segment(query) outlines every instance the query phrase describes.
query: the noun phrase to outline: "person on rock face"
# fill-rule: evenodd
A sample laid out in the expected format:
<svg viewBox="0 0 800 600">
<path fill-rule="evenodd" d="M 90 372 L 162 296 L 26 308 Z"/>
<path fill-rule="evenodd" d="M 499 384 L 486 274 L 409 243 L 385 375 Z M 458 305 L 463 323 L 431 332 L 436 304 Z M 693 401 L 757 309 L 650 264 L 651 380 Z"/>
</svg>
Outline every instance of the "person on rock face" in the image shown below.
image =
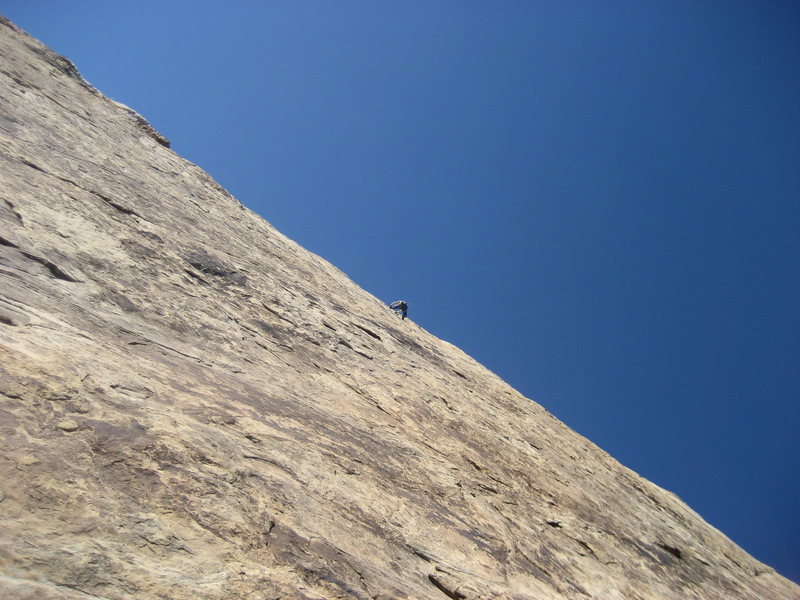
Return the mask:
<svg viewBox="0 0 800 600">
<path fill-rule="evenodd" d="M 406 319 L 408 306 L 405 300 L 399 300 L 401 301 L 396 301 L 389 305 L 389 308 L 393 310 L 397 314 L 401 314 L 404 321 Z"/>
</svg>

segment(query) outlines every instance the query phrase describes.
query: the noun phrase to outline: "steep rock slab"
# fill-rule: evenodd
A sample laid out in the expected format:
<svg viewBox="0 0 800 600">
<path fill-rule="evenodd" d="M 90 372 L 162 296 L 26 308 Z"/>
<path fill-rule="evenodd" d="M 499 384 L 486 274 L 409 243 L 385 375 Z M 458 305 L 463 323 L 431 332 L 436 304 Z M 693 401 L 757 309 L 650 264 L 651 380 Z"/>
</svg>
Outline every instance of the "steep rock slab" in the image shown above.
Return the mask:
<svg viewBox="0 0 800 600">
<path fill-rule="evenodd" d="M 800 589 L 742 551 L 674 496 L 634 474 L 454 347 L 393 314 L 334 267 L 293 243 L 231 197 L 203 171 L 172 153 L 167 140 L 133 111 L 102 96 L 82 79 L 73 65 L 3 19 L 0 31 L 0 421 L 4 443 L 0 464 L 0 584 L 4 599 L 31 599 L 430 598 L 583 599 L 800 599 Z"/>
</svg>

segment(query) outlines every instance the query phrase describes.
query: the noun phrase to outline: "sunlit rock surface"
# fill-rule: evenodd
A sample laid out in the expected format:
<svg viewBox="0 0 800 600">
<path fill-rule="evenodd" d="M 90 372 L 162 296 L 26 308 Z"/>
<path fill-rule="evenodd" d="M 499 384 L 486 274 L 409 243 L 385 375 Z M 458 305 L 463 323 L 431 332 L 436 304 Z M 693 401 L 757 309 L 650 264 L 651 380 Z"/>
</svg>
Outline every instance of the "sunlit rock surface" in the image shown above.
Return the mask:
<svg viewBox="0 0 800 600">
<path fill-rule="evenodd" d="M 299 598 L 418 599 L 800 599 L 800 589 L 745 553 L 673 495 L 637 476 L 453 346 L 402 320 L 328 263 L 290 241 L 220 188 L 206 173 L 169 150 L 169 142 L 133 111 L 108 99 L 82 80 L 74 66 L 4 20 L 0 24 L 0 283 L 0 597 L 10 600 Z"/>
</svg>

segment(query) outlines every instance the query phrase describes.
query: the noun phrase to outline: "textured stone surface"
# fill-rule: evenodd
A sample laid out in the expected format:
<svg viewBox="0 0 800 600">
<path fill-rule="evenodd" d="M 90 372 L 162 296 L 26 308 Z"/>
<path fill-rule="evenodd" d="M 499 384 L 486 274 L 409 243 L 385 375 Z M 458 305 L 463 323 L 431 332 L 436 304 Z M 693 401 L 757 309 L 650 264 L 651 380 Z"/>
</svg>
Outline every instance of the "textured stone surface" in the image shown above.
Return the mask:
<svg viewBox="0 0 800 600">
<path fill-rule="evenodd" d="M 0 264 L 0 596 L 12 600 L 318 598 L 678 599 L 800 599 L 800 589 L 742 551 L 674 496 L 639 477 L 454 347 L 432 336 L 409 320 L 402 321 L 331 265 L 293 243 L 226 193 L 207 174 L 170 151 L 169 142 L 133 111 L 109 100 L 83 81 L 73 65 L 4 21 L 0 23 Z"/>
</svg>

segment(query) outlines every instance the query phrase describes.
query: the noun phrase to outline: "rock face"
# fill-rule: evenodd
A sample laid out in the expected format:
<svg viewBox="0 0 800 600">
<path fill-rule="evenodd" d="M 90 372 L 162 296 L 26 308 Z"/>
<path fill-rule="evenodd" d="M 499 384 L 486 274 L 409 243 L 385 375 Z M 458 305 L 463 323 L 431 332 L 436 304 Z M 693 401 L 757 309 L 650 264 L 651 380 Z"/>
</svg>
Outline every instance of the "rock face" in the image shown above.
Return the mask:
<svg viewBox="0 0 800 600">
<path fill-rule="evenodd" d="M 0 300 L 0 595 L 6 599 L 403 599 L 780 599 L 800 598 L 800 589 L 748 555 L 674 496 L 639 477 L 454 347 L 399 318 L 331 265 L 292 242 L 230 196 L 203 171 L 170 151 L 168 141 L 128 108 L 111 101 L 84 82 L 73 65 L 2 19 L 0 26 Z"/>
</svg>

